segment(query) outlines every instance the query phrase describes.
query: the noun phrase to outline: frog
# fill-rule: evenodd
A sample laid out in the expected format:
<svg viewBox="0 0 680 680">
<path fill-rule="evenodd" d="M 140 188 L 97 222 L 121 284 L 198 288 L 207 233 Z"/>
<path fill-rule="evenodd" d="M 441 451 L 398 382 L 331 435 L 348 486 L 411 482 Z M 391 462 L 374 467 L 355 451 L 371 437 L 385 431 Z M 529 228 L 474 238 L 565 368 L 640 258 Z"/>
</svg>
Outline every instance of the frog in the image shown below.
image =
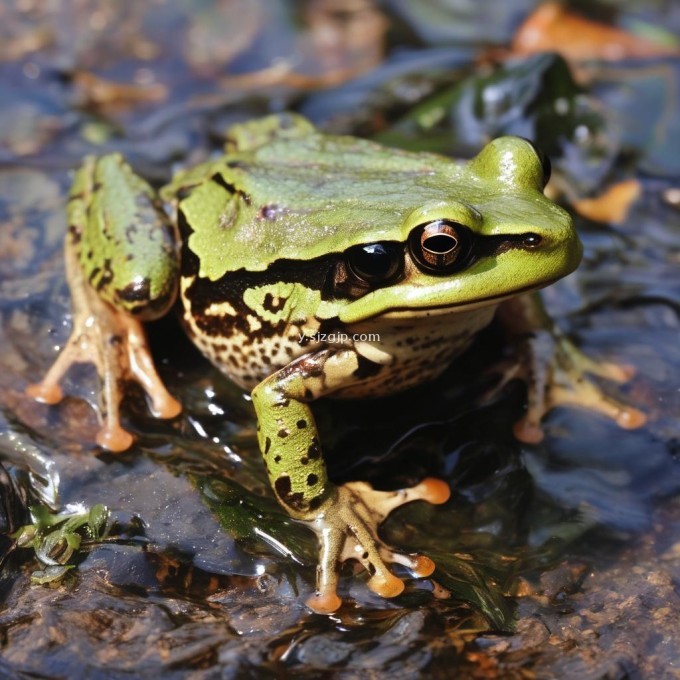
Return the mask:
<svg viewBox="0 0 680 680">
<path fill-rule="evenodd" d="M 622 381 L 631 377 L 629 367 L 591 361 L 570 345 L 538 304 L 535 292 L 574 271 L 583 252 L 569 213 L 544 196 L 550 163 L 528 139 L 504 136 L 489 142 L 474 158 L 462 161 L 431 153 L 398 150 L 355 136 L 327 134 L 296 113 L 281 113 L 231 126 L 223 154 L 181 171 L 157 192 L 117 154 L 86 158 L 76 173 L 69 196 L 65 259 L 74 317 L 72 335 L 42 380 L 26 388 L 32 398 L 54 405 L 64 397 L 59 382 L 74 362 L 93 362 L 101 379 L 99 446 L 112 452 L 128 450 L 134 436 L 120 424 L 125 383 L 133 379 L 145 390 L 152 415 L 169 420 L 182 410 L 158 376 L 142 325 L 176 308 L 186 331 L 201 353 L 251 396 L 257 420 L 257 438 L 272 491 L 287 514 L 316 533 L 319 545 L 316 588 L 306 603 L 316 613 L 329 614 L 340 608 L 339 578 L 341 563 L 354 559 L 368 572 L 367 586 L 388 599 L 404 591 L 404 579 L 394 573 L 394 564 L 421 578 L 431 576 L 436 566 L 431 558 L 394 549 L 381 540 L 378 527 L 395 508 L 417 500 L 442 505 L 451 495 L 448 484 L 432 476 L 409 488 L 383 492 L 360 480 L 339 485 L 330 480 L 311 404 L 321 398 L 357 399 L 388 396 L 437 378 L 469 345 L 500 309 L 517 336 L 553 338 L 546 369 L 530 358 L 527 363 L 535 388 L 515 433 L 521 441 L 539 441 L 542 416 L 556 404 L 575 403 L 603 412 L 624 427 L 639 427 L 645 414 L 605 395 L 584 373 Z"/>
</svg>

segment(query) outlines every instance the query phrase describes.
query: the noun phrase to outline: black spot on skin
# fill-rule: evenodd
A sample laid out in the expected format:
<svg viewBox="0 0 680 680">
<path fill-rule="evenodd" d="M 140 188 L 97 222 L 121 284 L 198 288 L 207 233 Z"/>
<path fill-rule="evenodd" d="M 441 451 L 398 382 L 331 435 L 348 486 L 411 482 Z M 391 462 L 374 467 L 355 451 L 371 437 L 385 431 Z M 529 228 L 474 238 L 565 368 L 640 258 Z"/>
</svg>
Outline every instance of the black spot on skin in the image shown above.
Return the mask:
<svg viewBox="0 0 680 680">
<path fill-rule="evenodd" d="M 227 190 L 230 194 L 237 195 L 243 200 L 246 205 L 251 205 L 252 202 L 251 197 L 242 190 L 237 188 L 234 184 L 228 183 L 220 173 L 215 173 L 211 178 L 215 183 Z"/>
<path fill-rule="evenodd" d="M 279 463 L 280 463 L 282 459 L 280 455 L 276 455 L 274 458 L 274 462 L 278 464 Z"/>
<path fill-rule="evenodd" d="M 274 486 L 276 491 L 278 495 L 282 500 L 286 498 L 291 492 L 291 478 L 287 475 L 282 475 L 276 479 Z"/>
<path fill-rule="evenodd" d="M 314 396 L 313 392 L 309 388 L 305 388 L 304 396 L 306 400 L 313 400 Z"/>
<path fill-rule="evenodd" d="M 111 265 L 111 258 L 106 258 L 103 263 L 103 269 L 97 269 L 98 279 L 95 286 L 97 291 L 100 291 L 109 285 L 114 278 L 114 274 Z M 94 284 L 95 276 L 90 276 L 90 282 Z"/>
<path fill-rule="evenodd" d="M 289 435 L 289 431 L 287 429 L 283 428 L 278 431 L 278 437 L 283 438 L 285 438 Z"/>
<path fill-rule="evenodd" d="M 299 492 L 292 493 L 291 488 L 291 481 L 289 476 L 285 475 L 281 475 L 274 483 L 274 487 L 277 494 L 283 504 L 295 510 L 304 510 L 306 505 L 303 494 Z"/>
<path fill-rule="evenodd" d="M 362 555 L 362 559 L 367 559 L 369 555 L 368 552 L 364 552 Z"/>
<path fill-rule="evenodd" d="M 309 463 L 309 458 L 306 456 L 304 456 L 300 459 L 300 463 L 303 465 L 308 465 Z"/>
<path fill-rule="evenodd" d="M 318 508 L 321 504 L 322 500 L 321 497 L 318 496 L 312 499 L 311 499 L 308 506 L 310 510 L 314 510 Z"/>
<path fill-rule="evenodd" d="M 321 458 L 321 449 L 319 445 L 317 438 L 315 437 L 310 445 L 308 449 L 308 456 L 310 460 L 315 460 Z"/>
<path fill-rule="evenodd" d="M 296 424 L 298 429 L 305 429 L 307 426 L 307 421 L 303 419 L 299 419 Z"/>
<path fill-rule="evenodd" d="M 176 192 L 176 197 L 178 201 L 181 201 L 185 199 L 191 194 L 191 189 L 194 187 L 180 187 Z"/>
<path fill-rule="evenodd" d="M 369 575 L 373 576 L 376 572 L 376 570 L 375 566 L 371 563 L 369 563 L 368 566 L 367 570 L 369 574 Z"/>
<path fill-rule="evenodd" d="M 92 271 L 89 277 L 89 283 L 94 286 L 94 281 L 96 280 L 99 275 L 101 270 L 99 267 L 95 267 Z M 88 254 L 87 259 L 92 259 L 92 255 L 91 250 Z"/>
<path fill-rule="evenodd" d="M 265 310 L 275 314 L 282 310 L 284 308 L 286 299 L 279 296 L 276 302 L 274 296 L 270 293 L 266 293 L 263 302 L 263 307 Z"/>
<path fill-rule="evenodd" d="M 102 187 L 102 183 L 99 181 L 97 181 L 93 183 L 92 188 L 93 193 L 95 193 L 99 191 Z"/>
<path fill-rule="evenodd" d="M 314 486 L 318 481 L 318 477 L 316 474 L 310 473 L 312 474 L 309 474 L 306 481 L 308 486 Z"/>
<path fill-rule="evenodd" d="M 129 245 L 134 245 L 135 236 L 138 232 L 138 228 L 137 224 L 133 222 L 126 227 L 125 232 L 125 238 Z"/>
<path fill-rule="evenodd" d="M 264 454 L 267 455 L 271 447 L 271 439 L 268 437 L 266 437 L 265 444 Z"/>
<path fill-rule="evenodd" d="M 127 303 L 142 302 L 147 302 L 150 298 L 150 281 L 147 277 L 143 279 L 132 282 L 123 288 L 116 291 L 119 299 Z"/>
<path fill-rule="evenodd" d="M 75 225 L 69 225 L 68 229 L 68 233 L 70 234 L 71 239 L 71 243 L 75 245 L 79 244 L 82 238 L 82 233 L 80 229 Z"/>
</svg>

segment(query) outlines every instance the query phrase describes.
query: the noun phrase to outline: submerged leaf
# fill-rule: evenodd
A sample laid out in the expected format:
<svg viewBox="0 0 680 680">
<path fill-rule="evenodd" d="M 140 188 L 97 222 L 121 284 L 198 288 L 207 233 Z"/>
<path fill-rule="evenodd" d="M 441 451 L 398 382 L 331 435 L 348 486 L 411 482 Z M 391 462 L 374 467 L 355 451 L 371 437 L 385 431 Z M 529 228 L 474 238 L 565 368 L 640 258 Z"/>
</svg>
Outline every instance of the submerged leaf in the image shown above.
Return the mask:
<svg viewBox="0 0 680 680">
<path fill-rule="evenodd" d="M 223 527 L 248 550 L 259 553 L 272 550 L 299 563 L 314 563 L 316 559 L 316 541 L 312 533 L 280 511 L 275 503 L 248 491 L 233 481 L 226 479 L 219 480 L 205 477 L 196 479 L 196 484 L 201 492 L 203 501 L 214 511 Z"/>
<path fill-rule="evenodd" d="M 57 583 L 62 580 L 69 570 L 73 569 L 75 565 L 51 565 L 42 570 L 36 570 L 31 575 L 31 582 L 38 585 Z"/>
<path fill-rule="evenodd" d="M 505 597 L 503 591 L 490 576 L 469 560 L 453 554 L 430 551 L 430 555 L 435 561 L 438 567 L 433 579 L 447 589 L 453 598 L 467 602 L 484 615 L 495 630 L 503 630 L 508 631 L 512 630 L 513 607 Z"/>
</svg>

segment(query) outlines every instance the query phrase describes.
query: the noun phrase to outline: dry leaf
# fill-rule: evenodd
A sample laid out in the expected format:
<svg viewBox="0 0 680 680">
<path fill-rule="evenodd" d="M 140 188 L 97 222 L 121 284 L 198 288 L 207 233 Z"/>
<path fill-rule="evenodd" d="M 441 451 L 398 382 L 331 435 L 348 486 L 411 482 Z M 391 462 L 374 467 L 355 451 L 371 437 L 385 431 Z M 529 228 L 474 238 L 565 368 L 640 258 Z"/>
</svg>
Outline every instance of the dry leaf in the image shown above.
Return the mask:
<svg viewBox="0 0 680 680">
<path fill-rule="evenodd" d="M 547 51 L 554 51 L 571 61 L 597 60 L 616 61 L 626 58 L 646 58 L 678 54 L 678 49 L 661 46 L 617 28 L 593 21 L 569 11 L 558 2 L 549 2 L 540 6 L 524 23 L 518 30 L 512 43 L 512 51 L 517 54 L 528 54 Z"/>
<path fill-rule="evenodd" d="M 602 194 L 596 197 L 574 201 L 573 206 L 580 215 L 594 221 L 618 224 L 625 220 L 632 204 L 640 195 L 641 189 L 639 182 L 635 179 L 629 179 L 611 186 Z"/>
</svg>

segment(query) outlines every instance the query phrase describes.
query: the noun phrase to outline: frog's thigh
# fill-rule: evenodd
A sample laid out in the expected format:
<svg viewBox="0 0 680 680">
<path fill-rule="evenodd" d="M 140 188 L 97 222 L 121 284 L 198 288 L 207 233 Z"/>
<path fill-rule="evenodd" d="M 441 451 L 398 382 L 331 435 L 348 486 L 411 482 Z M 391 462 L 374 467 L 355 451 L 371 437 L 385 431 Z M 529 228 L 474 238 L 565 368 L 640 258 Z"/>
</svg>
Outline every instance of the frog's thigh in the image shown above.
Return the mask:
<svg viewBox="0 0 680 680">
<path fill-rule="evenodd" d="M 88 158 L 76 174 L 70 194 L 67 213 L 70 227 L 70 247 L 76 252 L 86 281 L 104 301 L 142 321 L 159 318 L 169 310 L 176 297 L 179 274 L 178 234 L 160 206 L 153 188 L 135 173 L 129 165 L 116 153 L 96 159 Z"/>
<path fill-rule="evenodd" d="M 331 490 L 322 454 L 316 425 L 308 402 L 331 393 L 356 379 L 355 373 L 359 366 L 358 358 L 354 350 L 324 350 L 304 356 L 267 378 L 253 390 L 252 396 L 258 419 L 258 436 L 271 484 L 280 502 L 292 516 L 302 519 L 311 517 Z"/>
</svg>

